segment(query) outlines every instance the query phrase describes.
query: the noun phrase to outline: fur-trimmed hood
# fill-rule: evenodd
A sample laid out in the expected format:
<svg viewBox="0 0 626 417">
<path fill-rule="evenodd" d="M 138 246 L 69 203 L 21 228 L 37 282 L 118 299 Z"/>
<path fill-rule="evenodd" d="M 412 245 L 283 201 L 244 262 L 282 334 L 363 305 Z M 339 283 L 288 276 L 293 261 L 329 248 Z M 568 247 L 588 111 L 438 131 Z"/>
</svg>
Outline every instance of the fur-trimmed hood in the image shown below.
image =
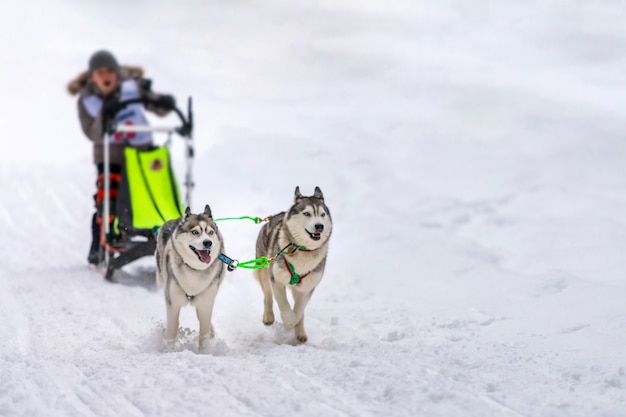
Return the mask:
<svg viewBox="0 0 626 417">
<path fill-rule="evenodd" d="M 68 83 L 67 88 L 68 93 L 73 96 L 78 94 L 83 88 L 87 86 L 90 76 L 89 71 L 86 70 L 80 74 L 74 79 Z M 120 78 L 123 79 L 132 78 L 141 79 L 144 74 L 143 68 L 136 66 L 120 66 Z"/>
</svg>

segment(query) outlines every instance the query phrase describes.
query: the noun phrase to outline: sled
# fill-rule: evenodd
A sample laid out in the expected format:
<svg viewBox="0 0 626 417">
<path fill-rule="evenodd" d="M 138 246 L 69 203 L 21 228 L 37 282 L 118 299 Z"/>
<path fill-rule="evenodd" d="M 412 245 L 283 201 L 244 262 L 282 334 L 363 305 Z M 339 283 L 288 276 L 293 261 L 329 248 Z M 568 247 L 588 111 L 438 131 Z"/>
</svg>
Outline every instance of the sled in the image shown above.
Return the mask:
<svg viewBox="0 0 626 417">
<path fill-rule="evenodd" d="M 109 157 L 109 141 L 105 139 L 104 154 L 104 194 L 102 212 L 102 219 L 113 219 L 102 223 L 100 240 L 103 251 L 103 268 L 104 278 L 109 281 L 114 281 L 114 274 L 126 265 L 146 256 L 154 256 L 158 230 L 166 221 L 182 217 L 185 207 L 191 206 L 193 145 L 192 140 L 192 102 L 190 97 L 186 117 L 178 107 L 172 110 L 179 116 L 181 126 L 162 127 L 115 125 L 108 129 L 107 134 L 144 132 L 163 133 L 168 136 L 164 144 L 155 146 L 147 150 L 142 150 L 129 146 L 125 148 L 125 158 L 119 180 L 119 186 L 114 213 L 111 212 Z M 179 184 L 172 165 L 170 155 L 170 146 L 173 133 L 181 137 L 185 140 L 186 168 L 184 184 L 186 188 L 185 199 L 183 203 Z M 133 99 L 120 103 L 126 105 L 137 103 L 149 103 L 144 99 Z"/>
</svg>

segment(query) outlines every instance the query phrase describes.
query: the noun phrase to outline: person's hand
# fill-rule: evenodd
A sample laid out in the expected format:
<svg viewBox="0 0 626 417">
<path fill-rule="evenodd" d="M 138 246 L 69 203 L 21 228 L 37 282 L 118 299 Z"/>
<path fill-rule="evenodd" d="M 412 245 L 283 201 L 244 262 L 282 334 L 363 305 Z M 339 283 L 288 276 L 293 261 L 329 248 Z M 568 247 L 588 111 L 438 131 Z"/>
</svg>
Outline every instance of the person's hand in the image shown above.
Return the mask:
<svg viewBox="0 0 626 417">
<path fill-rule="evenodd" d="M 165 110 L 172 110 L 176 107 L 176 103 L 175 98 L 171 95 L 160 95 L 155 101 L 155 105 Z"/>
<path fill-rule="evenodd" d="M 112 99 L 113 100 L 108 100 L 103 103 L 102 109 L 103 119 L 107 119 L 110 120 L 114 119 L 117 113 L 125 107 L 119 101 Z"/>
<path fill-rule="evenodd" d="M 110 100 L 105 100 L 102 106 L 102 122 L 104 131 L 111 133 L 110 132 L 112 131 L 116 118 L 117 113 L 123 109 L 126 106 L 122 104 L 117 100 L 113 99 L 108 99 Z"/>
</svg>

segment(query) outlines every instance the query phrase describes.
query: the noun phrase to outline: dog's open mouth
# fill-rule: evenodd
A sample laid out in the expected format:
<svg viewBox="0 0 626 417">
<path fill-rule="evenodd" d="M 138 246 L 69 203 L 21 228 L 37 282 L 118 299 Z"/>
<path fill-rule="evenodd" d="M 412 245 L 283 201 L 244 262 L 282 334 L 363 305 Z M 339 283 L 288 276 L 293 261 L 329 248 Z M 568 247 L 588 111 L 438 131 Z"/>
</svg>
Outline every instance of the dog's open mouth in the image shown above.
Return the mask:
<svg viewBox="0 0 626 417">
<path fill-rule="evenodd" d="M 201 262 L 208 264 L 211 262 L 210 250 L 199 250 L 193 247 L 194 246 L 189 246 L 190 248 L 196 255 Z"/>
<path fill-rule="evenodd" d="M 305 230 L 309 235 L 312 240 L 316 241 L 320 240 L 321 236 L 321 233 L 318 232 L 312 233 L 305 229 Z"/>
</svg>

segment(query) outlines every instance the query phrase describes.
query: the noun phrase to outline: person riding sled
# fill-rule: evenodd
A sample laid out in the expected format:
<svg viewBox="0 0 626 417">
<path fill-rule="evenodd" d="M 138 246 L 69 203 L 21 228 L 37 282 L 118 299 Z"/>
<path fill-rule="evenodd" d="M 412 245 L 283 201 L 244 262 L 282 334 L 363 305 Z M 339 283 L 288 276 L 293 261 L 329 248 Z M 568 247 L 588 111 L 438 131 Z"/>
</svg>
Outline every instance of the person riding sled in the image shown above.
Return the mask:
<svg viewBox="0 0 626 417">
<path fill-rule="evenodd" d="M 92 239 L 87 260 L 91 264 L 98 264 L 102 261 L 101 232 L 103 211 L 105 163 L 104 158 L 104 140 L 109 142 L 109 188 L 110 214 L 108 221 L 111 225 L 115 216 L 115 204 L 120 182 L 120 175 L 124 161 L 124 150 L 128 145 L 142 150 L 150 149 L 154 146 L 151 132 L 123 132 L 107 133 L 108 127 L 111 123 L 119 125 L 148 126 L 145 110 L 162 117 L 177 107 L 173 95 L 151 92 L 151 80 L 143 78 L 144 72 L 142 68 L 134 66 L 120 66 L 114 55 L 106 50 L 99 50 L 92 54 L 88 62 L 88 69 L 80 74 L 68 84 L 67 89 L 72 96 L 78 95 L 77 103 L 79 120 L 84 134 L 93 144 L 93 159 L 97 172 L 95 200 L 95 212 L 92 218 Z M 136 103 L 124 105 L 124 100 L 145 99 L 146 103 Z"/>
</svg>

